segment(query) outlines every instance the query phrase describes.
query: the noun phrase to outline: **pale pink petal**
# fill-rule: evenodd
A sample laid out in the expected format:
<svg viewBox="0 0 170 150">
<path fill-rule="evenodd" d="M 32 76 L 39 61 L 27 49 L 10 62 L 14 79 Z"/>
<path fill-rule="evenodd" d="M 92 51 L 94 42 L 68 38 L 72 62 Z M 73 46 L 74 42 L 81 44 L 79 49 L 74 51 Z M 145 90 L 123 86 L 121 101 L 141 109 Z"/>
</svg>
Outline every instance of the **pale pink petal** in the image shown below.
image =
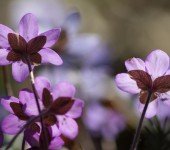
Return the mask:
<svg viewBox="0 0 170 150">
<path fill-rule="evenodd" d="M 5 48 L 6 48 L 10 47 L 8 40 L 8 34 L 10 33 L 14 33 L 14 31 L 8 27 L 4 25 L 0 24 L 0 47 Z"/>
<path fill-rule="evenodd" d="M 61 135 L 61 133 L 57 125 L 56 124 L 52 126 L 51 127 L 52 135 L 53 137 Z"/>
<path fill-rule="evenodd" d="M 123 91 L 133 94 L 136 94 L 140 92 L 140 89 L 138 87 L 136 83 L 136 81 L 132 80 L 128 74 L 126 73 L 123 73 L 116 75 L 115 82 L 118 88 L 122 90 Z"/>
<path fill-rule="evenodd" d="M 24 121 L 19 120 L 15 115 L 9 114 L 11 115 L 9 115 L 6 117 L 5 118 L 2 122 L 2 126 L 0 127 L 2 127 L 2 131 L 6 134 L 14 135 L 18 133 L 18 132 L 23 126 L 26 122 Z"/>
<path fill-rule="evenodd" d="M 78 126 L 76 122 L 76 121 L 71 118 L 63 116 L 57 116 L 57 117 L 59 124 L 59 129 L 63 135 L 69 138 L 69 139 L 73 139 L 77 136 L 78 132 Z"/>
<path fill-rule="evenodd" d="M 55 137 L 51 142 L 50 141 L 49 150 L 61 150 L 61 149 L 64 144 L 64 142 L 61 137 Z"/>
<path fill-rule="evenodd" d="M 128 71 L 133 70 L 141 70 L 145 71 L 145 62 L 139 58 L 133 58 L 129 59 L 125 61 L 125 65 Z"/>
<path fill-rule="evenodd" d="M 158 100 L 153 100 L 155 101 L 150 102 L 147 109 L 145 116 L 146 118 L 150 118 L 154 117 L 157 113 L 158 105 Z M 140 101 L 138 107 L 140 112 L 142 113 L 142 112 L 144 108 L 144 104 L 141 104 Z"/>
<path fill-rule="evenodd" d="M 44 63 L 50 63 L 54 65 L 61 65 L 63 62 L 61 58 L 54 50 L 48 48 L 44 48 L 46 49 L 43 49 L 38 52 L 41 56 L 41 60 L 42 58 L 41 62 Z"/>
<path fill-rule="evenodd" d="M 14 62 L 12 65 L 12 73 L 15 80 L 19 82 L 22 82 L 28 77 L 29 73 L 28 65 L 22 62 L 23 61 L 17 61 L 19 62 Z"/>
<path fill-rule="evenodd" d="M 42 98 L 43 89 L 46 88 L 50 91 L 51 89 L 51 85 L 47 78 L 40 76 L 38 77 L 36 77 L 35 82 L 36 89 L 40 98 Z"/>
<path fill-rule="evenodd" d="M 169 57 L 166 53 L 161 50 L 155 50 L 151 52 L 147 57 L 145 63 L 146 63 L 146 67 L 147 71 L 152 77 L 154 79 L 165 74 L 167 71 L 168 70 L 170 61 L 169 62 Z"/>
<path fill-rule="evenodd" d="M 22 37 L 24 37 L 24 38 L 27 42 L 31 39 L 37 36 L 38 34 L 38 23 L 36 18 L 33 14 L 29 13 L 25 15 L 24 15 L 21 20 L 19 24 L 19 32 Z"/>
<path fill-rule="evenodd" d="M 43 35 L 46 36 L 47 40 L 46 45 L 45 43 L 44 48 L 48 48 L 54 45 L 57 41 L 59 37 L 61 30 L 60 28 L 55 28 L 57 29 L 53 29 L 45 32 L 39 35 Z"/>
<path fill-rule="evenodd" d="M 65 115 L 72 118 L 77 118 L 81 116 L 83 110 L 84 104 L 84 102 L 82 100 L 78 99 L 76 99 L 72 107 Z"/>
<path fill-rule="evenodd" d="M 55 99 L 59 97 L 74 97 L 76 89 L 75 88 L 73 85 L 67 82 L 61 82 L 57 84 L 54 88 L 52 94 L 53 92 L 53 98 Z"/>
<path fill-rule="evenodd" d="M 11 107 L 10 108 L 10 103 L 13 102 L 19 103 L 21 101 L 19 99 L 12 96 L 11 97 L 3 98 L 1 98 L 1 104 L 5 109 L 11 113 L 14 113 Z"/>
<path fill-rule="evenodd" d="M 6 65 L 8 65 L 12 63 L 13 62 L 11 62 L 7 60 L 7 56 L 9 52 L 9 50 L 5 49 L 0 49 L 0 64 L 1 66 Z"/>
</svg>

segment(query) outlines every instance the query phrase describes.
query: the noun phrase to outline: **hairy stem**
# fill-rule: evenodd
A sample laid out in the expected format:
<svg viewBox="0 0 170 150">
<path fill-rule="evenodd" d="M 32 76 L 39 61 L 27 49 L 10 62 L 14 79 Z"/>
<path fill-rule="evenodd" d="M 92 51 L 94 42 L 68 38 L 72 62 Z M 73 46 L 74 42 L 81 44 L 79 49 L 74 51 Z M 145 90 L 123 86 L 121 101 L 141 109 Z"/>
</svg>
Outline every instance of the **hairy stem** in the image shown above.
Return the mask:
<svg viewBox="0 0 170 150">
<path fill-rule="evenodd" d="M 7 68 L 4 66 L 2 66 L 3 79 L 5 91 L 6 96 L 7 95 L 13 95 L 13 93 L 11 85 L 9 82 L 8 77 Z"/>
<path fill-rule="evenodd" d="M 26 128 L 32 124 L 34 122 L 43 116 L 46 112 L 42 112 L 41 114 L 35 117 L 28 120 L 28 121 L 18 132 L 12 139 L 9 143 L 5 149 L 6 150 L 8 150 L 13 144 L 17 138 L 25 129 Z"/>
<path fill-rule="evenodd" d="M 30 74 L 30 77 L 32 89 L 35 97 L 36 103 L 38 110 L 39 114 L 41 114 L 41 110 L 39 102 L 39 99 L 36 88 L 35 89 L 35 84 L 33 71 L 31 66 L 31 62 L 30 62 L 29 58 L 26 58 L 27 63 Z M 48 141 L 44 127 L 43 119 L 41 115 L 40 117 L 40 121 L 42 129 L 42 131 L 44 142 L 44 148 L 43 146 L 44 150 L 47 150 L 48 149 L 48 145 L 47 142 L 48 144 L 47 140 Z"/>
<path fill-rule="evenodd" d="M 138 126 L 134 137 L 133 142 L 131 146 L 130 150 L 136 150 L 139 140 L 139 139 L 141 132 L 143 121 L 148 107 L 152 93 L 153 92 L 148 92 L 147 100 L 142 113 Z"/>
</svg>

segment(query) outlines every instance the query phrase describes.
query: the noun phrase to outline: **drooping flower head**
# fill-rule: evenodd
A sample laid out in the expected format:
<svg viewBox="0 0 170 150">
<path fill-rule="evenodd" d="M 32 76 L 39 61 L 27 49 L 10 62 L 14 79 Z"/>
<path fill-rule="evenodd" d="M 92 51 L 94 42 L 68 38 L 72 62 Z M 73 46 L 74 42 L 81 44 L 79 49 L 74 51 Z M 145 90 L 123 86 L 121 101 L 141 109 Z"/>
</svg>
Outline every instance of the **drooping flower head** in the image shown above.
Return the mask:
<svg viewBox="0 0 170 150">
<path fill-rule="evenodd" d="M 52 139 L 54 139 L 62 134 L 64 136 L 70 139 L 74 139 L 78 133 L 78 126 L 75 119 L 81 116 L 82 110 L 84 104 L 82 100 L 74 98 L 75 90 L 74 86 L 66 82 L 62 82 L 58 84 L 52 89 L 48 80 L 42 77 L 37 77 L 35 81 L 36 85 L 36 89 L 38 93 L 39 97 L 40 106 L 43 113 L 43 121 L 45 126 L 51 129 Z M 5 99 L 1 99 L 2 104 L 11 114 L 4 119 L 2 123 L 2 129 L 4 133 L 14 135 L 33 117 L 39 115 L 35 100 L 34 94 L 27 90 L 22 90 L 19 94 L 19 98 L 11 97 Z M 40 137 L 41 129 L 38 122 L 41 120 L 37 120 L 30 124 L 25 130 L 26 133 L 31 133 L 26 136 L 29 140 L 29 136 L 36 136 L 36 134 Z"/>
<path fill-rule="evenodd" d="M 40 34 L 39 33 L 38 23 L 36 18 L 33 14 L 29 13 L 25 15 L 24 15 L 21 20 L 19 24 L 19 33 L 16 33 L 11 29 L 4 25 L 0 24 L 0 48 L 1 46 L 0 53 L 0 65 L 7 65 L 12 64 L 12 73 L 14 78 L 19 82 L 21 82 L 25 80 L 29 73 L 28 67 L 27 65 L 27 61 L 31 61 L 30 62 L 33 68 L 36 64 L 46 63 L 50 63 L 56 65 L 61 65 L 62 61 L 59 55 L 51 49 L 49 48 L 54 45 L 58 39 L 61 31 L 59 28 L 53 29 Z"/>
<path fill-rule="evenodd" d="M 170 74 L 169 65 L 170 61 L 169 57 L 166 53 L 161 50 L 153 50 L 147 57 L 145 61 L 144 61 L 139 58 L 134 58 L 130 59 L 125 62 L 125 65 L 128 71 L 128 73 L 122 73 L 117 75 L 115 80 L 117 85 L 120 89 L 124 91 L 133 94 L 137 94 L 138 92 L 140 96 L 139 99 L 140 99 L 139 110 L 142 111 L 147 99 L 148 93 L 151 92 L 152 94 L 150 102 L 145 116 L 149 118 L 154 116 L 157 112 L 158 104 L 158 100 L 162 100 L 162 97 L 167 97 L 165 96 L 169 94 L 170 86 Z M 169 98 L 163 103 L 170 104 Z"/>
</svg>

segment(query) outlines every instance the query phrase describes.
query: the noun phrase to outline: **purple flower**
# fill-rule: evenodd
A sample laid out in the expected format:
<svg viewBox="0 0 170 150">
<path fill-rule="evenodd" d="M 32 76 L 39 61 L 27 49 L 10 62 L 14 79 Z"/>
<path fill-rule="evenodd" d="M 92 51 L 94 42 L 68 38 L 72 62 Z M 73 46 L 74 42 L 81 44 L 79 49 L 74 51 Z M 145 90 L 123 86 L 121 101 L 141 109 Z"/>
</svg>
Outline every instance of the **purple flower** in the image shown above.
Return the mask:
<svg viewBox="0 0 170 150">
<path fill-rule="evenodd" d="M 46 79 L 42 77 L 37 77 L 35 81 L 36 88 L 40 99 L 39 101 L 42 112 L 47 112 L 43 116 L 43 121 L 46 126 L 51 128 L 53 137 L 60 136 L 61 134 L 71 139 L 73 139 L 77 136 L 78 132 L 78 126 L 75 119 L 81 116 L 82 110 L 84 104 L 82 100 L 74 98 L 75 92 L 75 87 L 69 83 L 63 82 L 56 85 L 52 90 L 50 84 Z M 3 120 L 2 125 L 2 131 L 7 134 L 15 135 L 33 116 L 37 116 L 39 114 L 37 108 L 34 95 L 33 93 L 27 90 L 22 90 L 19 94 L 19 98 L 11 97 L 5 99 L 1 99 L 1 103 L 4 107 L 7 110 L 11 113 Z M 26 130 L 32 130 L 33 134 L 40 134 L 40 129 L 39 122 L 38 120 L 32 123 Z"/>
<path fill-rule="evenodd" d="M 45 110 L 47 109 L 48 110 L 49 108 L 49 116 L 51 119 L 52 120 L 49 119 L 49 123 L 52 125 L 53 131 L 58 130 L 62 133 L 61 134 L 70 139 L 74 139 L 77 136 L 78 132 L 78 126 L 75 120 L 74 119 L 78 118 L 81 116 L 82 112 L 82 108 L 84 107 L 84 103 L 82 100 L 75 98 L 74 97 L 76 91 L 74 86 L 71 84 L 67 82 L 61 82 L 57 84 L 54 88 L 51 88 L 51 86 L 49 82 L 46 78 L 41 77 L 37 77 L 35 81 L 36 88 L 42 100 Z M 56 118 L 57 122 L 56 122 L 54 118 Z M 51 106 L 50 108 L 47 107 Z M 59 108 L 61 107 L 62 109 Z"/>
<path fill-rule="evenodd" d="M 11 113 L 2 121 L 2 131 L 6 134 L 14 135 L 18 133 L 18 132 L 27 122 L 30 119 L 35 116 L 38 115 L 38 111 L 36 105 L 34 95 L 33 93 L 27 90 L 21 90 L 19 94 L 19 98 L 13 97 L 13 96 L 6 98 L 2 98 L 1 101 L 2 106 L 8 111 Z M 28 129 L 33 129 L 34 132 L 40 132 L 40 128 L 38 124 L 35 122 L 33 123 L 32 123 Z M 42 107 L 42 104 L 41 105 Z"/>
<path fill-rule="evenodd" d="M 98 103 L 94 103 L 90 105 L 89 106 L 86 111 L 84 121 L 89 130 L 95 135 L 99 135 L 103 136 L 103 137 L 108 139 L 115 138 L 118 134 L 119 133 L 125 128 L 125 119 L 122 115 L 115 111 L 109 108 L 106 108 L 101 105 Z"/>
<path fill-rule="evenodd" d="M 25 139 L 29 145 L 31 147 L 27 150 L 31 150 L 34 149 L 39 150 L 43 149 L 45 141 L 44 140 L 42 132 L 40 133 L 42 134 L 35 133 L 37 134 L 35 134 L 29 130 L 28 129 L 25 133 L 25 137 L 26 137 Z M 64 144 L 64 140 L 59 136 L 60 134 L 60 132 L 57 132 L 57 134 L 53 135 L 52 129 L 51 131 L 49 128 L 45 128 L 47 139 L 48 139 L 47 144 L 49 150 L 60 150 Z"/>
<path fill-rule="evenodd" d="M 134 58 L 130 59 L 125 62 L 125 65 L 128 71 L 128 73 L 122 73 L 117 75 L 115 80 L 117 85 L 120 89 L 124 91 L 132 94 L 136 94 L 139 93 L 140 97 L 139 96 L 140 101 L 139 106 L 139 111 L 142 112 L 147 99 L 148 92 L 152 92 L 152 94 L 150 102 L 145 117 L 149 118 L 153 117 L 157 112 L 159 104 L 161 104 L 157 102 L 160 100 L 168 94 L 169 94 L 170 86 L 170 77 L 169 62 L 170 64 L 169 56 L 164 52 L 160 50 L 155 50 L 150 53 L 147 57 L 145 61 L 144 61 L 139 58 Z M 169 104 L 170 104 L 170 102 L 168 98 L 162 103 Z"/>
<path fill-rule="evenodd" d="M 1 46 L 0 53 L 0 65 L 7 65 L 12 64 L 12 72 L 13 76 L 16 81 L 21 82 L 25 80 L 29 73 L 28 67 L 26 63 L 30 61 L 33 67 L 37 64 L 46 63 L 50 63 L 56 65 L 61 65 L 62 61 L 59 55 L 51 49 L 50 48 L 51 46 L 55 44 L 59 37 L 60 31 L 60 29 L 53 29 L 43 33 L 39 34 L 39 30 L 37 20 L 34 15 L 29 13 L 23 16 L 19 24 L 19 34 L 16 33 L 11 29 L 4 25 L 0 24 L 0 48 Z"/>
</svg>

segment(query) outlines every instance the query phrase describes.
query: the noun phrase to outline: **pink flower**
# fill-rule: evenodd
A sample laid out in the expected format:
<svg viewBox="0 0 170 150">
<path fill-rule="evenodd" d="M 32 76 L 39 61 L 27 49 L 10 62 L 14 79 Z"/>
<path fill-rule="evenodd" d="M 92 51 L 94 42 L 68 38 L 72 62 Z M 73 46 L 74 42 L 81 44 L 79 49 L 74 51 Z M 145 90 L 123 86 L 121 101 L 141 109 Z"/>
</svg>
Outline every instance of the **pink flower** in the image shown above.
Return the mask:
<svg viewBox="0 0 170 150">
<path fill-rule="evenodd" d="M 146 113 L 146 117 L 149 118 L 153 117 L 157 112 L 160 103 L 158 103 L 158 101 L 163 99 L 162 98 L 170 94 L 169 90 L 170 90 L 170 75 L 169 65 L 170 61 L 169 57 L 166 53 L 161 50 L 153 50 L 147 57 L 145 61 L 144 61 L 139 58 L 134 58 L 130 59 L 125 62 L 125 65 L 128 71 L 128 73 L 122 73 L 117 75 L 115 79 L 116 83 L 118 87 L 119 88 L 124 91 L 133 94 L 139 94 L 139 100 L 140 98 L 139 107 L 139 111 L 142 112 L 145 103 L 146 103 L 148 92 L 152 92 L 152 94 L 150 102 Z M 163 103 L 168 104 L 170 104 L 170 99 L 167 98 Z"/>
</svg>

